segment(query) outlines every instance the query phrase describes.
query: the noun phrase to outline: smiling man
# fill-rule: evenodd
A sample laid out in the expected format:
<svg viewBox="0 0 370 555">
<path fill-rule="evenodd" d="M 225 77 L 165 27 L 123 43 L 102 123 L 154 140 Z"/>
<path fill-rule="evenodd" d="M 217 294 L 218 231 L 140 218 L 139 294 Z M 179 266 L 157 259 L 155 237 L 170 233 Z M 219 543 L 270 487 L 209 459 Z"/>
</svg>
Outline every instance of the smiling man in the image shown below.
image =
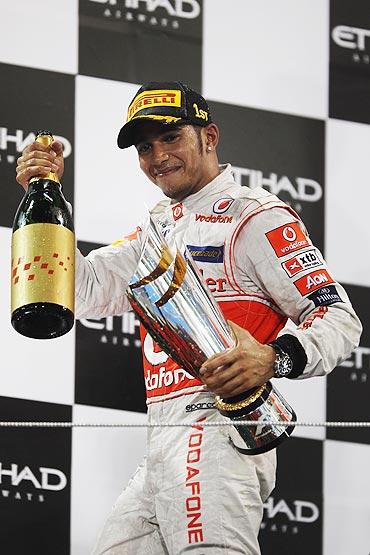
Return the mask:
<svg viewBox="0 0 370 555">
<path fill-rule="evenodd" d="M 181 421 L 189 423 L 191 428 L 156 427 L 148 430 L 148 456 L 117 501 L 102 532 L 94 553 L 98 555 L 131 555 L 195 553 L 201 555 L 259 554 L 258 535 L 265 501 L 273 489 L 275 480 L 275 451 L 253 456 L 242 456 L 230 441 L 226 427 L 205 427 L 204 423 L 219 420 L 221 416 L 214 407 L 214 393 L 226 398 L 234 397 L 273 378 L 300 379 L 326 375 L 358 346 L 361 326 L 344 290 L 332 277 L 320 253 L 312 244 L 303 223 L 293 210 L 273 195 L 260 188 L 253 190 L 235 185 L 230 165 L 220 166 L 216 154 L 219 132 L 204 98 L 181 82 L 148 83 L 140 88 L 129 107 L 127 119 L 118 136 L 119 148 L 136 147 L 141 168 L 151 182 L 160 188 L 167 198 L 156 205 L 150 213 L 166 235 L 187 246 L 239 341 L 236 347 L 214 356 L 203 364 L 201 381 L 188 374 L 154 343 L 152 338 L 142 329 L 143 358 L 149 422 L 157 424 Z M 76 288 L 78 318 L 119 315 L 131 308 L 124 292 L 138 262 L 145 232 L 145 223 L 123 242 L 93 251 L 85 259 L 78 251 Z M 18 161 L 17 180 L 25 187 L 32 176 L 45 174 L 51 170 L 63 174 L 63 157 L 61 143 L 55 142 L 49 149 L 35 142 L 25 149 Z"/>
</svg>

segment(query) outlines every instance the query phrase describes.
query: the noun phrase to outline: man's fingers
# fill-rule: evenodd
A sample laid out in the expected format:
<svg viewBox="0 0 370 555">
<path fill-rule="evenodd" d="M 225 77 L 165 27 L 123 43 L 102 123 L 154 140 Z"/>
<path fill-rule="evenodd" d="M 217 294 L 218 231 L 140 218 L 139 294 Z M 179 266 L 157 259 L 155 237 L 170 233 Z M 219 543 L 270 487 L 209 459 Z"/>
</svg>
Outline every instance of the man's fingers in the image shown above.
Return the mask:
<svg viewBox="0 0 370 555">
<path fill-rule="evenodd" d="M 53 141 L 53 144 L 52 142 L 51 147 L 52 151 L 56 153 L 56 155 L 64 154 L 63 153 L 63 146 L 61 142 L 59 141 Z"/>
<path fill-rule="evenodd" d="M 218 367 L 223 366 L 229 366 L 235 362 L 238 357 L 238 353 L 235 349 L 231 349 L 218 354 L 214 355 L 205 361 L 202 366 L 200 370 L 201 374 L 207 371 L 215 371 Z"/>
<path fill-rule="evenodd" d="M 38 165 L 36 166 L 30 166 L 24 167 L 21 171 L 17 171 L 16 179 L 19 184 L 26 190 L 28 185 L 29 180 L 33 177 L 37 177 L 46 175 L 52 170 L 51 166 L 42 166 Z"/>
</svg>

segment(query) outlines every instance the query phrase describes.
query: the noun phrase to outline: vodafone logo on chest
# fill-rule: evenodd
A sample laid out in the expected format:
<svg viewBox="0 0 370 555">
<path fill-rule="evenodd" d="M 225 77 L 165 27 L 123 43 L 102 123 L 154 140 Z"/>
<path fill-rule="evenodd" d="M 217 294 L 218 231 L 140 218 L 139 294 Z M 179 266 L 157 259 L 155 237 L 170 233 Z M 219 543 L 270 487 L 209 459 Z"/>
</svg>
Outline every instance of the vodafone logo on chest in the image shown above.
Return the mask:
<svg viewBox="0 0 370 555">
<path fill-rule="evenodd" d="M 180 204 L 177 204 L 172 207 L 173 217 L 174 221 L 176 221 L 181 218 L 183 217 L 183 207 L 182 203 L 178 203 Z"/>
<path fill-rule="evenodd" d="M 301 294 L 303 296 L 321 288 L 322 286 L 334 283 L 334 281 L 326 269 L 317 270 L 295 281 L 294 284 Z"/>
<path fill-rule="evenodd" d="M 309 238 L 305 234 L 297 222 L 293 222 L 279 227 L 266 233 L 266 236 L 275 253 L 279 258 L 298 250 L 311 245 Z"/>
</svg>

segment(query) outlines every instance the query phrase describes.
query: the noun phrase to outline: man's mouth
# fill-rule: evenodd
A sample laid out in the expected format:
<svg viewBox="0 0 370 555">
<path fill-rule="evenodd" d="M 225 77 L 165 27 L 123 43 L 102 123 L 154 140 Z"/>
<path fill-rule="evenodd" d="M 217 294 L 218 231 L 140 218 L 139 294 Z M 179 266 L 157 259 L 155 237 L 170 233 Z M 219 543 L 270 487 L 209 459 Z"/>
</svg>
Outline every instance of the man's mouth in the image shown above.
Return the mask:
<svg viewBox="0 0 370 555">
<path fill-rule="evenodd" d="M 172 167 L 163 168 L 160 170 L 155 170 L 153 173 L 155 178 L 159 178 L 164 177 L 170 175 L 174 173 L 180 169 L 180 166 L 176 166 Z"/>
</svg>

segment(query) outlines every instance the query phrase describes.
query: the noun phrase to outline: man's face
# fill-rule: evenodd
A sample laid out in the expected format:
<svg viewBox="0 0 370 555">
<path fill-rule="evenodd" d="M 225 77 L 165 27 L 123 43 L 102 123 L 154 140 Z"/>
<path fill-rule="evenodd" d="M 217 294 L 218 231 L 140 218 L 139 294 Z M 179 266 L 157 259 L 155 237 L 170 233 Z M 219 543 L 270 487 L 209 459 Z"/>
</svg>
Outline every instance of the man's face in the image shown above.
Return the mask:
<svg viewBox="0 0 370 555">
<path fill-rule="evenodd" d="M 206 153 L 202 131 L 198 134 L 194 127 L 189 125 L 167 129 L 157 122 L 147 122 L 140 123 L 136 132 L 135 145 L 138 152 L 140 167 L 149 179 L 161 189 L 166 196 L 174 200 L 179 201 L 201 189 L 215 177 L 214 165 Z"/>
</svg>

